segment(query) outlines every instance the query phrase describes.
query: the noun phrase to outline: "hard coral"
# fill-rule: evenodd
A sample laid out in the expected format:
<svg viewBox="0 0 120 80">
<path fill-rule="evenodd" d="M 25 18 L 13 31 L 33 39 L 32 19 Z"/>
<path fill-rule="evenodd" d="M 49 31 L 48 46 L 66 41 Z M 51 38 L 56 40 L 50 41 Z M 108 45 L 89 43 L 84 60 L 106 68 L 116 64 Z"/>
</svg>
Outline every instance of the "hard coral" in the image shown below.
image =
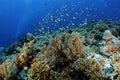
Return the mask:
<svg viewBox="0 0 120 80">
<path fill-rule="evenodd" d="M 100 32 L 104 32 L 108 27 L 106 24 L 100 23 L 98 23 L 94 25 L 94 29 L 100 31 Z"/>
<path fill-rule="evenodd" d="M 56 63 L 54 64 L 61 65 L 65 65 L 69 64 L 69 62 L 73 61 L 78 57 L 84 58 L 85 56 L 85 52 L 83 44 L 81 39 L 80 38 L 80 34 L 78 33 L 73 33 L 71 34 L 67 33 L 63 33 L 59 35 L 54 36 L 56 37 L 51 39 L 50 40 L 48 45 L 43 47 L 41 51 L 43 52 L 41 53 L 44 53 L 53 64 Z"/>
<path fill-rule="evenodd" d="M 0 65 L 0 80 L 13 80 L 17 73 L 17 67 L 14 61 L 7 59 L 9 60 L 7 60 L 3 63 Z"/>
<path fill-rule="evenodd" d="M 34 62 L 31 66 L 31 67 L 28 72 L 30 76 L 33 80 L 53 80 L 51 76 L 50 75 L 50 69 L 48 65 L 44 62 Z"/>
<path fill-rule="evenodd" d="M 112 55 L 110 58 L 113 64 L 118 63 L 120 63 L 120 53 L 115 53 L 117 54 Z"/>
<path fill-rule="evenodd" d="M 112 39 L 112 35 L 111 31 L 107 30 L 104 32 L 103 39 L 105 39 L 106 41 Z"/>
<path fill-rule="evenodd" d="M 75 71 L 77 72 L 77 71 L 82 73 L 79 74 L 85 74 L 87 78 L 88 76 L 89 78 L 89 80 L 101 80 L 103 76 L 103 71 L 102 73 L 101 67 L 99 63 L 96 59 L 93 58 L 89 59 L 84 59 L 80 58 L 76 60 L 72 66 Z"/>
<path fill-rule="evenodd" d="M 31 41 L 27 43 L 24 43 L 24 44 L 21 51 L 20 50 L 20 54 L 19 52 L 15 57 L 16 61 L 16 63 L 18 66 L 23 68 L 26 64 L 27 65 L 29 60 L 35 56 L 35 53 L 33 49 L 34 45 L 34 40 Z"/>
<path fill-rule="evenodd" d="M 120 63 L 115 64 L 113 65 L 114 69 L 114 71 L 111 76 L 112 80 L 119 80 L 120 78 Z"/>
<path fill-rule="evenodd" d="M 6 55 L 10 55 L 14 53 L 14 54 L 20 52 L 17 48 L 21 48 L 24 44 L 25 42 L 29 42 L 33 40 L 34 40 L 34 36 L 32 34 L 28 33 L 27 34 L 27 35 L 21 39 L 17 42 L 16 42 L 11 45 L 10 46 L 10 47 L 5 49 L 4 51 Z"/>
</svg>

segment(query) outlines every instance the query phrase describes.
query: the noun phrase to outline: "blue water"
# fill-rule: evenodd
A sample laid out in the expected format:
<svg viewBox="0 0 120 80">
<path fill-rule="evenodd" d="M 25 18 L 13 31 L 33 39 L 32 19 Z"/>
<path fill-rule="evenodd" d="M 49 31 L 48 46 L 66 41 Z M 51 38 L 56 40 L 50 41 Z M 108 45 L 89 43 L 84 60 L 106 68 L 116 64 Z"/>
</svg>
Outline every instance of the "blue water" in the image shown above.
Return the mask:
<svg viewBox="0 0 120 80">
<path fill-rule="evenodd" d="M 72 23 L 76 24 L 80 24 L 86 22 L 88 22 L 96 20 L 107 20 L 105 19 L 116 21 L 120 20 L 120 0 L 0 0 L 0 46 L 8 47 L 6 46 L 8 46 L 22 37 L 27 33 L 29 32 L 34 34 L 38 34 L 38 29 L 41 31 L 46 31 L 51 28 L 51 30 L 55 28 L 58 28 L 62 26 L 67 26 L 67 25 Z M 59 18 L 60 16 L 60 20 Z"/>
</svg>

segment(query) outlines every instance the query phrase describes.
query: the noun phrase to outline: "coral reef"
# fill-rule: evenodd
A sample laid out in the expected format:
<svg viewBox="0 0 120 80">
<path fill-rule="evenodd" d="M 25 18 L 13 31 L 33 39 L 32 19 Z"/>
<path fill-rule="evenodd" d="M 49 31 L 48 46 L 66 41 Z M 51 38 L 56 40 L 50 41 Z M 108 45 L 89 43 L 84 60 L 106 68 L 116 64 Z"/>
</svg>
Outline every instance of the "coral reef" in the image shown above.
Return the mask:
<svg viewBox="0 0 120 80">
<path fill-rule="evenodd" d="M 33 35 L 29 33 L 23 38 L 17 42 L 13 43 L 10 47 L 6 48 L 2 48 L 0 52 L 0 80 L 119 80 L 120 78 L 120 22 L 104 21 L 98 21 L 100 22 L 95 21 L 97 22 L 92 22 L 88 24 L 76 25 L 70 25 L 66 28 L 60 28 L 60 30 L 48 33 L 40 34 L 36 36 L 33 36 Z"/>
<path fill-rule="evenodd" d="M 10 46 L 9 48 L 5 48 L 4 53 L 7 55 L 15 54 L 17 51 L 17 53 L 21 51 L 20 50 L 24 44 L 25 42 L 29 42 L 33 40 L 34 40 L 34 36 L 32 34 L 28 33 L 24 36 L 26 37 L 24 37 L 17 42 L 15 42 L 11 45 Z"/>
</svg>

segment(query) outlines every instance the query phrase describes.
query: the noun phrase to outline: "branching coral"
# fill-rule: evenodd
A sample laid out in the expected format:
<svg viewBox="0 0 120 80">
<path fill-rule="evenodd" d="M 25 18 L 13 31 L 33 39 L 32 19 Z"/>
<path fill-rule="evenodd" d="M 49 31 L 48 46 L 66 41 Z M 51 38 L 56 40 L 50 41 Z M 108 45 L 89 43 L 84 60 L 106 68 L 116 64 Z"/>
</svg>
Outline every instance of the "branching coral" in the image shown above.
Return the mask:
<svg viewBox="0 0 120 80">
<path fill-rule="evenodd" d="M 16 63 L 19 67 L 23 67 L 28 64 L 26 63 L 32 58 L 33 58 L 34 55 L 35 57 L 35 53 L 33 49 L 34 45 L 34 40 L 31 41 L 27 43 L 24 43 L 24 44 L 21 51 L 20 50 L 20 54 L 19 52 L 15 57 L 16 61 Z"/>
<path fill-rule="evenodd" d="M 73 61 L 78 57 L 84 58 L 85 56 L 85 52 L 82 40 L 80 38 L 80 34 L 78 33 L 73 33 L 71 34 L 67 33 L 63 33 L 59 35 L 54 36 L 56 37 L 51 39 L 50 38 L 49 45 L 43 47 L 41 51 L 47 56 L 47 59 L 50 59 L 48 61 L 52 62 L 53 65 L 54 63 L 58 65 L 56 66 L 61 65 L 67 65 L 68 63 Z"/>
<path fill-rule="evenodd" d="M 50 74 L 50 69 L 48 65 L 44 62 L 34 62 L 31 66 L 31 67 L 28 72 L 29 72 L 30 76 L 31 77 L 36 80 L 51 80 L 52 76 L 51 78 L 49 74 Z"/>
<path fill-rule="evenodd" d="M 9 80 L 13 78 L 14 76 L 15 78 L 15 74 L 16 76 L 18 69 L 17 71 L 17 67 L 14 61 L 7 59 L 9 60 L 7 60 L 3 63 L 0 65 L 0 80 Z"/>
<path fill-rule="evenodd" d="M 48 63 L 46 59 L 45 55 L 41 54 L 43 53 L 39 53 L 32 59 L 30 67 L 27 72 L 28 75 L 26 76 L 28 76 L 26 80 L 54 80 L 53 74 L 52 76 L 51 74 L 51 67 L 46 63 Z"/>
<path fill-rule="evenodd" d="M 75 61 L 73 65 L 72 64 L 73 70 L 74 68 L 76 72 L 77 71 L 81 72 L 82 71 L 81 75 L 82 74 L 84 73 L 87 77 L 88 76 L 90 80 L 98 80 L 102 79 L 103 75 L 103 73 L 101 69 L 101 67 L 97 60 L 93 58 L 89 59 L 85 59 L 79 58 L 79 59 Z"/>
<path fill-rule="evenodd" d="M 15 43 L 10 47 L 4 51 L 8 56 L 3 57 L 3 60 L 1 57 L 0 72 L 0 80 L 106 80 L 110 79 L 114 80 L 119 80 L 120 78 L 120 41 L 118 31 L 117 33 L 115 32 L 119 30 L 119 28 L 114 30 L 115 26 L 111 24 L 109 25 L 105 23 L 101 22 L 100 23 L 96 22 L 93 23 L 89 25 L 78 25 L 80 26 L 73 25 L 69 28 L 65 29 L 62 29 L 53 33 L 52 32 L 48 34 L 48 33 L 37 35 L 39 36 L 34 36 L 29 33 L 22 39 L 19 42 Z M 108 29 L 112 31 L 113 32 L 107 31 L 107 33 L 102 33 Z M 106 53 L 104 55 L 98 54 L 104 52 Z M 99 44 L 100 46 L 100 50 L 98 44 L 102 40 L 102 43 Z M 116 38 L 113 34 L 112 33 L 116 34 Z M 112 25 L 113 30 L 110 29 Z M 14 54 L 11 57 L 10 54 Z M 103 37 L 104 41 L 102 39 L 102 35 Z M 15 61 L 13 57 L 14 57 L 15 55 Z M 115 53 L 113 54 L 110 53 Z"/>
<path fill-rule="evenodd" d="M 65 79 L 70 80 L 71 80 L 70 72 L 71 73 L 74 71 L 69 67 L 65 67 L 62 71 L 60 76 L 61 78 L 61 80 L 67 80 Z"/>
</svg>

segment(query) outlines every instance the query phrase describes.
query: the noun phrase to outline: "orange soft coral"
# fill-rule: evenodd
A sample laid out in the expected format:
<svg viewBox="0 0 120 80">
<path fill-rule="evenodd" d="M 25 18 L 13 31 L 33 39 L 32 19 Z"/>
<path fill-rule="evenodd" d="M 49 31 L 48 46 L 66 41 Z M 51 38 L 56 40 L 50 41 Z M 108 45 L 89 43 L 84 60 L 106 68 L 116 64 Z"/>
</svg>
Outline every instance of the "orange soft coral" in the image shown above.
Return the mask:
<svg viewBox="0 0 120 80">
<path fill-rule="evenodd" d="M 109 53 L 115 52 L 119 50 L 118 48 L 112 48 L 106 51 Z"/>
</svg>

